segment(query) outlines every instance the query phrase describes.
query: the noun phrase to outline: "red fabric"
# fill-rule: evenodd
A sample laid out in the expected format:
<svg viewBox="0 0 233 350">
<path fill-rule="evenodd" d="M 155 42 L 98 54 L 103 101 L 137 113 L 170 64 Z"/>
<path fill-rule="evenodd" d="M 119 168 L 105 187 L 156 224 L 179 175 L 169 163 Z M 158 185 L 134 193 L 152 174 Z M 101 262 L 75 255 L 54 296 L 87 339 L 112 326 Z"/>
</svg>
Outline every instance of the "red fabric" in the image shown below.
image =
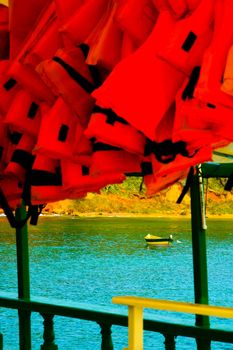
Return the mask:
<svg viewBox="0 0 233 350">
<path fill-rule="evenodd" d="M 110 108 L 134 127 L 142 132 L 150 139 L 154 141 L 155 134 L 155 130 L 159 122 L 174 100 L 177 92 L 184 79 L 184 74 L 178 71 L 170 65 L 156 57 L 156 54 L 167 41 L 175 25 L 175 21 L 169 13 L 165 11 L 160 14 L 153 31 L 144 44 L 134 53 L 123 60 L 118 64 L 100 88 L 96 90 L 93 94 L 97 101 L 97 103 L 106 108 Z M 155 104 L 155 99 L 160 102 Z"/>
<path fill-rule="evenodd" d="M 32 97 L 27 91 L 22 89 L 15 95 L 14 99 L 11 104 L 6 115 L 5 122 L 10 125 L 13 129 L 23 133 L 25 133 L 35 137 L 38 135 L 41 121 L 41 111 L 39 106 Z"/>
</svg>

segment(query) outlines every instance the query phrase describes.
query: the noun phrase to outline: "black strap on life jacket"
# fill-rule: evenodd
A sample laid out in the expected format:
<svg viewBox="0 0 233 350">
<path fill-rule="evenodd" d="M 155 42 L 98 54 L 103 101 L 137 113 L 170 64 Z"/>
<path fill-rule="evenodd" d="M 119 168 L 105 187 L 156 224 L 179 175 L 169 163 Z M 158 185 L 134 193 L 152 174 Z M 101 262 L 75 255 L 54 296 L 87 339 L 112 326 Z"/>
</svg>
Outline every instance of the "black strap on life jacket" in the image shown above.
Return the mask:
<svg viewBox="0 0 233 350">
<path fill-rule="evenodd" d="M 104 108 L 97 105 L 95 105 L 92 112 L 93 116 L 96 113 L 100 113 L 105 115 L 106 117 L 106 123 L 111 124 L 109 125 L 114 125 L 116 121 L 122 124 L 128 125 L 128 122 L 124 119 L 116 114 L 112 109 L 108 108 Z"/>
<path fill-rule="evenodd" d="M 122 150 L 121 148 L 114 146 L 112 146 L 108 144 L 100 142 L 94 142 L 92 148 L 93 146 L 93 152 L 104 151 L 118 151 Z"/>
<path fill-rule="evenodd" d="M 56 62 L 61 66 L 63 67 L 70 77 L 82 87 L 86 92 L 90 94 L 94 91 L 95 87 L 95 86 L 78 72 L 70 65 L 64 61 L 64 60 L 57 56 L 55 56 L 51 59 Z"/>
<path fill-rule="evenodd" d="M 154 174 L 153 173 L 152 163 L 147 161 L 143 162 L 142 161 L 140 165 L 141 167 L 142 176 L 150 175 Z"/>
<path fill-rule="evenodd" d="M 148 156 L 152 153 L 154 154 L 156 158 L 160 163 L 167 164 L 175 160 L 176 156 L 180 154 L 185 157 L 191 158 L 195 155 L 197 151 L 190 155 L 187 150 L 186 147 L 186 143 L 183 141 L 172 142 L 172 140 L 168 139 L 158 143 L 147 139 L 147 142 L 144 149 L 144 156 Z"/>
<path fill-rule="evenodd" d="M 31 169 L 35 156 L 28 152 L 24 150 L 20 149 L 16 149 L 13 153 L 11 160 L 11 162 L 17 163 L 18 164 L 22 166 L 25 170 Z"/>
<path fill-rule="evenodd" d="M 8 137 L 12 144 L 17 145 L 18 145 L 19 141 L 20 141 L 23 134 L 19 132 L 9 132 Z"/>
<path fill-rule="evenodd" d="M 179 204 L 181 203 L 184 197 L 187 193 L 190 188 L 193 178 L 194 172 L 194 167 L 191 167 L 187 176 L 186 181 L 186 182 L 179 197 L 180 198 L 178 198 L 176 203 Z"/>
<path fill-rule="evenodd" d="M 182 100 L 191 99 L 193 98 L 194 94 L 194 90 L 196 85 L 199 78 L 200 72 L 200 66 L 195 66 L 191 74 L 188 82 L 184 90 L 183 91 L 182 96 Z"/>
</svg>

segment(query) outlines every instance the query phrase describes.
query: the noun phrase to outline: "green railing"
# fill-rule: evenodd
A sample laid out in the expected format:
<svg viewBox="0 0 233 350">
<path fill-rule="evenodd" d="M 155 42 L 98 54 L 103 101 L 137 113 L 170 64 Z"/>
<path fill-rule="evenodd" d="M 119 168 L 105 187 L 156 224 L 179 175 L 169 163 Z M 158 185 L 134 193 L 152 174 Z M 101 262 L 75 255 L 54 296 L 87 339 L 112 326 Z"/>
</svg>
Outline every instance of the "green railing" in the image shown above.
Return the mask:
<svg viewBox="0 0 233 350">
<path fill-rule="evenodd" d="M 112 350 L 111 326 L 115 325 L 127 327 L 128 323 L 127 315 L 114 310 L 114 311 L 95 305 L 72 304 L 50 299 L 32 298 L 30 295 L 30 284 L 27 225 L 16 230 L 17 265 L 18 279 L 18 295 L 12 297 L 8 294 L 0 294 L 0 307 L 14 309 L 18 310 L 19 322 L 19 346 L 20 350 L 31 350 L 31 313 L 34 312 L 42 315 L 44 327 L 44 339 L 40 350 L 55 350 L 59 348 L 55 343 L 55 338 L 53 324 L 54 315 L 75 318 L 95 322 L 99 324 L 102 337 L 101 350 Z M 192 239 L 193 251 L 193 262 L 195 303 L 208 304 L 208 282 L 206 249 L 205 234 L 206 229 L 204 221 L 202 203 L 201 199 L 202 195 L 202 186 L 200 172 L 197 172 L 192 181 L 191 186 Z M 233 332 L 219 329 L 210 328 L 209 324 L 209 320 L 207 316 L 197 315 L 195 326 L 166 322 L 161 322 L 145 315 L 144 328 L 146 330 L 163 334 L 165 338 L 163 347 L 167 350 L 175 350 L 175 338 L 179 336 L 195 338 L 198 350 L 209 350 L 211 341 L 217 341 L 227 343 L 233 343 Z M 202 177 L 227 177 L 232 176 L 233 170 L 233 164 L 222 165 L 216 163 L 212 164 L 204 164 L 202 167 Z M 16 210 L 16 219 L 20 221 L 24 219 L 26 215 L 26 209 L 23 207 Z M 0 350 L 4 349 L 4 335 L 0 335 Z"/>
<path fill-rule="evenodd" d="M 5 294 L 1 293 L 0 300 L 0 307 L 13 309 L 17 310 L 27 317 L 33 312 L 41 314 L 44 329 L 42 342 L 40 350 L 58 350 L 60 345 L 55 343 L 55 338 L 53 322 L 56 318 L 53 316 L 60 316 L 85 320 L 99 324 L 101 336 L 101 344 L 96 344 L 95 350 L 99 349 L 104 350 L 113 350 L 114 346 L 112 341 L 111 328 L 114 325 L 128 327 L 128 319 L 127 314 L 113 308 L 109 308 L 101 306 L 88 304 L 66 302 L 61 300 L 41 298 L 19 299 L 9 295 L 9 293 Z M 161 321 L 155 319 L 156 315 L 145 315 L 144 320 L 144 330 L 161 333 L 164 337 L 164 349 L 169 350 L 175 350 L 176 344 L 176 337 L 187 337 L 210 342 L 213 341 L 228 343 L 233 343 L 233 331 L 228 331 L 220 329 L 216 329 L 207 327 L 201 327 Z M 20 345 L 20 350 L 30 350 L 31 346 L 28 342 Z"/>
</svg>

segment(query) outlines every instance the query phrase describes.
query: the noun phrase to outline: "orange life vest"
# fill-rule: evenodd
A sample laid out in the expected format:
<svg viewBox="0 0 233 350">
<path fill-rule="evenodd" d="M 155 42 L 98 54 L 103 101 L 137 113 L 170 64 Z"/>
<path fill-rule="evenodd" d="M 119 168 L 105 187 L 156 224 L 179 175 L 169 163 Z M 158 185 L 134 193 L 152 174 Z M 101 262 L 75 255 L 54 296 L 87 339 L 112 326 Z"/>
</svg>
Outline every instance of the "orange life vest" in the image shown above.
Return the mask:
<svg viewBox="0 0 233 350">
<path fill-rule="evenodd" d="M 156 23 L 154 30 L 142 46 L 131 55 L 120 62 L 111 73 L 100 88 L 94 91 L 93 95 L 101 106 L 113 109 L 114 112 L 123 118 L 130 124 L 142 132 L 150 139 L 154 140 L 156 127 L 174 100 L 176 93 L 183 81 L 185 76 L 167 63 L 156 57 L 156 53 L 167 41 L 174 26 L 175 21 L 168 11 L 163 11 L 160 15 Z M 155 97 L 157 102 L 155 104 Z"/>
<path fill-rule="evenodd" d="M 20 87 L 17 81 L 6 74 L 9 65 L 9 61 L 5 60 L 4 61 L 0 61 L 0 112 L 3 116 L 4 115 L 6 114 L 13 100 L 15 95 L 20 89 Z"/>
<path fill-rule="evenodd" d="M 68 20 L 61 29 L 61 33 L 64 35 L 68 35 L 71 39 L 75 45 L 79 45 L 85 42 L 85 41 L 94 29 L 98 23 L 106 9 L 110 0 L 86 0 Z"/>
<path fill-rule="evenodd" d="M 91 72 L 88 66 L 85 62 L 85 57 L 81 47 L 70 49 L 65 50 L 59 49 L 55 56 L 52 59 L 43 61 L 37 68 L 37 70 L 40 74 L 42 78 L 56 94 L 62 96 L 70 107 L 77 115 L 82 125 L 86 127 L 89 120 L 92 109 L 94 105 L 94 99 L 90 94 L 94 89 L 95 87 Z"/>
<path fill-rule="evenodd" d="M 90 175 L 90 168 L 80 165 L 80 164 L 64 160 L 62 160 L 61 165 L 62 173 L 63 189 L 68 192 L 72 192 L 76 194 L 84 192 L 98 192 L 102 188 L 109 184 L 120 183 L 125 179 L 125 175 L 119 172 L 115 173 L 102 174 L 96 175 Z"/>
<path fill-rule="evenodd" d="M 124 32 L 123 35 L 121 50 L 121 59 L 125 58 L 130 55 L 136 50 L 138 46 L 136 42 L 132 38 L 132 37 L 127 34 L 129 33 Z"/>
<path fill-rule="evenodd" d="M 232 19 L 233 17 L 233 3 L 229 0 L 215 0 L 214 25 L 214 35 L 211 43 L 208 49 L 205 51 L 201 68 L 200 77 L 194 92 L 194 96 L 208 103 L 215 104 L 220 103 L 233 109 L 233 102 L 232 98 L 221 90 L 222 79 L 224 72 L 227 54 L 233 41 Z"/>
<path fill-rule="evenodd" d="M 103 16 L 98 25 L 91 34 L 85 41 L 85 42 L 90 48 L 87 56 L 86 63 L 93 65 L 97 65 L 109 71 L 111 71 L 121 58 L 121 49 L 123 37 L 123 33 L 118 26 L 115 20 L 115 16 L 117 8 L 117 4 L 115 0 L 110 1 L 107 9 Z"/>
<path fill-rule="evenodd" d="M 54 0 L 54 1 L 56 8 L 56 12 L 58 17 L 61 24 L 64 24 L 74 13 L 76 11 L 82 6 L 85 0 L 65 0 L 67 1 L 61 0 Z"/>
<path fill-rule="evenodd" d="M 27 37 L 34 27 L 41 13 L 51 2 L 51 0 L 31 0 L 28 2 L 26 8 L 24 1 L 16 0 L 10 0 L 9 5 L 10 23 L 10 34 L 11 38 L 10 43 L 10 54 L 11 58 L 15 58 L 19 52 Z"/>
<path fill-rule="evenodd" d="M 127 173 L 140 173 L 140 164 L 141 158 L 137 155 L 129 153 L 124 150 L 117 147 L 113 146 L 100 142 L 99 143 L 97 139 L 93 144 L 93 148 L 92 163 L 90 169 L 90 174 L 95 176 L 101 174 L 122 173 L 126 174 Z"/>
<path fill-rule="evenodd" d="M 8 127 L 4 122 L 2 118 L 0 120 L 0 174 L 2 177 L 5 168 L 9 161 L 12 153 L 11 145 L 8 137 L 9 133 L 9 131 Z"/>
<path fill-rule="evenodd" d="M 186 177 L 188 173 L 188 169 L 186 169 L 182 171 L 177 172 L 173 172 L 164 176 L 157 176 L 155 179 L 154 172 L 152 162 L 150 158 L 150 156 L 146 157 L 145 157 L 141 164 L 141 170 L 146 188 L 146 193 L 149 197 L 154 195 L 164 189 L 170 186 L 179 180 L 184 178 Z M 161 163 L 160 166 L 161 168 Z"/>
<path fill-rule="evenodd" d="M 17 80 L 24 88 L 28 89 L 30 93 L 37 97 L 39 99 L 51 105 L 54 101 L 54 96 L 45 83 L 43 82 L 38 74 L 35 70 L 36 65 L 43 60 L 52 56 L 61 44 L 61 40 L 59 40 L 57 16 L 56 17 L 54 4 L 52 2 L 49 7 L 45 9 L 38 22 L 18 54 L 12 62 L 8 71 L 8 74 Z"/>
<path fill-rule="evenodd" d="M 167 61 L 177 69 L 189 75 L 195 66 L 200 65 L 203 55 L 204 50 L 207 48 L 211 40 L 213 32 L 212 27 L 214 4 L 214 0 L 203 0 L 198 7 L 193 13 L 178 21 L 175 24 L 171 34 L 163 48 L 158 53 L 159 57 Z"/>
<path fill-rule="evenodd" d="M 152 31 L 154 26 L 157 19 L 158 13 L 150 0 L 136 1 L 138 0 L 129 0 L 125 1 L 121 1 L 115 17 L 115 20 L 121 29 L 139 46 L 143 43 Z"/>
<path fill-rule="evenodd" d="M 67 198 L 67 194 L 62 192 L 62 181 L 61 177 L 60 164 L 58 160 L 52 159 L 38 154 L 35 158 L 31 171 L 29 175 L 28 186 L 28 192 L 26 195 L 28 202 L 33 205 L 46 203 L 50 202 L 57 201 Z"/>
<path fill-rule="evenodd" d="M 173 172 L 182 172 L 187 169 L 196 164 L 211 160 L 212 154 L 212 149 L 210 146 L 203 148 L 192 149 L 192 153 L 191 154 L 187 144 L 182 140 L 175 142 L 172 141 L 172 130 L 174 122 L 175 112 L 175 107 L 173 104 L 168 111 L 164 116 L 157 128 L 156 133 L 156 142 L 150 142 L 146 145 L 145 150 L 145 156 L 150 155 L 152 164 L 153 172 L 155 179 L 158 177 L 170 175 Z"/>
<path fill-rule="evenodd" d="M 8 72 L 7 70 L 7 74 L 20 84 L 21 86 L 27 90 L 40 101 L 42 101 L 50 105 L 54 104 L 55 98 L 55 97 L 51 90 L 43 81 L 39 75 L 34 69 L 32 66 L 22 64 L 18 61 L 14 61 L 10 66 Z"/>
<path fill-rule="evenodd" d="M 172 138 L 174 142 L 184 140 L 187 144 L 187 148 L 191 154 L 201 147 L 204 147 L 208 145 L 213 145 L 217 142 L 219 142 L 219 136 L 215 135 L 213 124 L 210 119 L 208 119 L 209 112 L 207 111 L 207 119 L 205 111 L 209 108 L 210 112 L 211 105 L 205 107 L 205 103 L 195 98 L 194 97 L 194 90 L 199 77 L 200 68 L 198 66 L 194 68 L 190 78 L 186 80 L 181 88 L 177 94 L 176 99 L 176 107 L 175 116 L 172 134 Z"/>
<path fill-rule="evenodd" d="M 10 206 L 10 208 L 14 210 L 21 205 L 22 201 L 22 197 L 23 189 L 22 183 L 17 179 L 13 178 L 3 178 L 5 179 L 0 179 L 0 186 L 1 190 L 4 194 L 5 198 L 6 197 L 8 205 Z M 1 207 L 1 202 L 0 205 Z"/>
<path fill-rule="evenodd" d="M 57 159 L 64 158 L 72 158 L 72 153 L 73 147 L 75 140 L 75 135 L 77 122 L 77 118 L 70 110 L 62 98 L 58 98 L 53 107 L 48 110 L 42 118 L 41 125 L 38 138 L 37 143 L 34 150 L 35 153 L 45 155 L 45 156 Z"/>
<path fill-rule="evenodd" d="M 35 138 L 26 134 L 23 134 L 15 148 L 12 154 L 11 160 L 10 161 L 6 167 L 4 171 L 5 176 L 6 175 L 13 176 L 17 178 L 23 182 L 25 178 L 26 171 L 30 170 L 32 166 L 34 158 L 32 154 L 32 150 L 34 146 L 36 141 Z"/>
<path fill-rule="evenodd" d="M 223 80 L 221 87 L 221 91 L 231 96 L 233 96 L 233 68 L 232 70 L 233 64 L 233 46 L 231 46 L 228 52 L 225 69 L 224 71 Z"/>
<path fill-rule="evenodd" d="M 139 155 L 143 155 L 145 145 L 146 141 L 145 136 L 143 135 L 130 125 L 122 118 L 117 115 L 110 109 L 103 108 L 97 105 L 96 105 L 93 110 L 87 129 L 85 131 L 85 135 L 90 138 L 95 138 L 104 143 L 124 149 L 128 152 L 135 153 Z"/>
<path fill-rule="evenodd" d="M 92 146 L 91 142 L 86 136 L 84 133 L 84 130 L 78 120 L 77 121 L 75 133 L 75 138 L 73 146 L 72 155 L 72 159 L 76 162 L 82 165 L 87 166 L 89 167 L 91 164 Z"/>
<path fill-rule="evenodd" d="M 31 96 L 28 91 L 21 89 L 15 96 L 9 108 L 5 118 L 5 122 L 10 125 L 13 129 L 23 133 L 26 133 L 30 135 L 35 137 L 38 135 L 40 126 L 41 118 L 41 114 L 40 107 Z"/>
</svg>

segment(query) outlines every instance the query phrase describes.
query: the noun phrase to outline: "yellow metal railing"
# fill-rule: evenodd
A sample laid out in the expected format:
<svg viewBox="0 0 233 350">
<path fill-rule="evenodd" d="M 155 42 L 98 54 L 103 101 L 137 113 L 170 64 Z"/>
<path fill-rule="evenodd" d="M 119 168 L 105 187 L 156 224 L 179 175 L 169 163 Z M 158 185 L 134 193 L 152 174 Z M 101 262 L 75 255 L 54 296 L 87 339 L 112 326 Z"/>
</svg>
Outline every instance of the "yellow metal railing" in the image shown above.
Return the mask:
<svg viewBox="0 0 233 350">
<path fill-rule="evenodd" d="M 225 318 L 233 318 L 233 308 L 207 305 L 172 301 L 165 300 L 144 298 L 140 297 L 128 296 L 117 296 L 112 299 L 113 303 L 124 305 L 128 305 L 128 348 L 123 350 L 143 350 L 143 309 L 148 308 L 185 313 L 207 316 L 211 316 Z"/>
</svg>

